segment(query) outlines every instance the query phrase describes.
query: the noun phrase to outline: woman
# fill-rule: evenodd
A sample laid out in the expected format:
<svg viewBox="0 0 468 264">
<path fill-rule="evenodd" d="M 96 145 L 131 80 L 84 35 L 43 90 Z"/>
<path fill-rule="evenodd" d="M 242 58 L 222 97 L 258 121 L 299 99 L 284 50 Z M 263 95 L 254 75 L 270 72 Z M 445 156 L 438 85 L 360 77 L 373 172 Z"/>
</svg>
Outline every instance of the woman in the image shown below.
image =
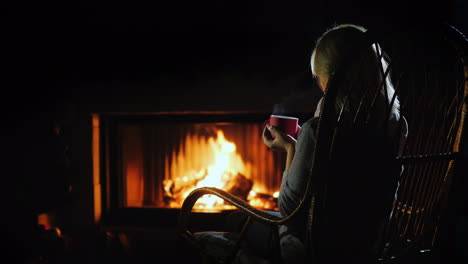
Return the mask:
<svg viewBox="0 0 468 264">
<path fill-rule="evenodd" d="M 339 80 L 334 80 L 334 85 L 338 85 L 334 109 L 335 113 L 342 113 L 342 123 L 349 124 L 354 120 L 367 118 L 369 127 L 347 138 L 346 146 L 342 156 L 343 165 L 331 171 L 337 175 L 342 175 L 335 184 L 336 199 L 331 198 L 327 201 L 330 205 L 334 203 L 339 212 L 330 214 L 328 219 L 330 226 L 340 226 L 330 230 L 330 245 L 337 243 L 334 238 L 339 237 L 341 244 L 354 243 L 359 235 L 362 243 L 369 243 L 365 247 L 369 247 L 376 243 L 377 238 L 362 231 L 366 229 L 375 229 L 390 212 L 391 204 L 396 183 L 395 171 L 389 169 L 375 177 L 375 172 L 389 167 L 396 168 L 397 164 L 384 162 L 395 157 L 400 143 L 400 126 L 399 103 L 389 77 L 383 78 L 388 65 L 384 57 L 380 57 L 380 47 L 375 44 L 371 44 L 364 28 L 356 25 L 347 24 L 337 26 L 325 32 L 317 41 L 311 57 L 311 70 L 323 93 L 327 89 L 327 85 L 336 72 L 340 72 Z M 320 100 L 313 118 L 303 124 L 297 140 L 272 126 L 266 126 L 263 132 L 264 143 L 271 149 L 286 152 L 286 162 L 280 191 L 279 202 L 280 214 L 284 216 L 290 215 L 298 205 L 303 196 L 310 173 L 310 165 L 314 151 L 316 131 L 322 100 Z M 297 220 L 280 227 L 280 234 L 283 260 L 287 263 L 298 263 L 304 256 L 305 209 L 294 218 Z M 362 146 L 352 145 L 365 138 L 368 143 L 374 135 L 376 140 L 359 150 L 373 152 L 374 159 L 368 158 L 367 162 L 372 165 L 365 165 L 350 150 L 357 151 Z M 366 210 L 358 211 L 344 202 L 351 197 L 355 201 L 366 203 L 368 199 L 373 200 Z M 372 115 L 355 113 L 367 113 L 367 109 L 361 109 L 362 105 L 372 104 L 361 104 L 361 97 L 369 102 L 375 97 Z M 338 249 L 342 252 L 347 246 L 350 250 L 349 255 L 342 256 L 359 255 L 358 250 L 349 244 Z M 385 135 L 375 135 L 375 131 L 383 126 L 385 127 Z M 361 228 L 361 233 L 353 233 L 354 229 Z M 407 128 L 403 126 L 403 136 Z M 362 251 L 362 256 L 370 253 Z M 339 71 L 344 67 L 346 72 Z M 358 214 L 362 217 L 351 217 Z M 370 183 L 372 187 L 364 187 Z M 381 85 L 384 80 L 386 85 Z"/>
</svg>

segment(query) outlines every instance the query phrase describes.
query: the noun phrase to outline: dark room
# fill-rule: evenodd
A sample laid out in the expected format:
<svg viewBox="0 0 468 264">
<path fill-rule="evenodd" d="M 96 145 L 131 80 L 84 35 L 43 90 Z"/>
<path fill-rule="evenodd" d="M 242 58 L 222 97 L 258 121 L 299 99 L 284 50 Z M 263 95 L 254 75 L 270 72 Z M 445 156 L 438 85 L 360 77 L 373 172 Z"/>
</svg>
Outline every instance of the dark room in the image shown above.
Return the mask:
<svg viewBox="0 0 468 264">
<path fill-rule="evenodd" d="M 13 2 L 4 9 L 3 88 L 3 207 L 2 211 L 4 262 L 28 264 L 84 263 L 263 263 L 363 263 L 386 264 L 426 263 L 468 263 L 468 118 L 468 2 L 463 0 L 433 1 L 222 1 L 86 1 Z"/>
</svg>

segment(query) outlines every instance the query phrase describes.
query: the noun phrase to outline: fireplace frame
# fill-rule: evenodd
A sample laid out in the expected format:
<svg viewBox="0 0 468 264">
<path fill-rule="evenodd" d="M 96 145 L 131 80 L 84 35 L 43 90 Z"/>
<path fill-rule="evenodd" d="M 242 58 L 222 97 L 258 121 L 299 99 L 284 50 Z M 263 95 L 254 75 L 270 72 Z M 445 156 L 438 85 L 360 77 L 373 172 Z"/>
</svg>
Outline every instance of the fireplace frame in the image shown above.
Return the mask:
<svg viewBox="0 0 468 264">
<path fill-rule="evenodd" d="M 153 227 L 166 224 L 175 224 L 179 209 L 161 208 L 141 208 L 125 207 L 122 194 L 123 188 L 121 181 L 122 176 L 118 167 L 120 161 L 117 146 L 118 137 L 116 128 L 118 124 L 162 122 L 224 123 L 263 122 L 270 116 L 271 112 L 235 111 L 180 111 L 174 112 L 134 113 L 92 113 L 93 133 L 93 154 L 94 208 L 95 222 L 107 225 L 136 226 L 149 226 Z M 214 215 L 211 213 L 207 213 L 199 212 L 194 214 L 202 218 L 205 214 Z M 230 211 L 224 211 L 216 217 L 220 217 Z"/>
</svg>

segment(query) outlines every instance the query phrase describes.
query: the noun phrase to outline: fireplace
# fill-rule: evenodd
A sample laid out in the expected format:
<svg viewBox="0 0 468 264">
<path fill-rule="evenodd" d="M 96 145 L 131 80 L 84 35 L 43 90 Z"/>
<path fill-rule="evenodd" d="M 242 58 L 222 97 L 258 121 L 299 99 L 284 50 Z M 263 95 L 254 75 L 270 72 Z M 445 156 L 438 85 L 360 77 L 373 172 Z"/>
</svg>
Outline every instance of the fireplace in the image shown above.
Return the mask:
<svg viewBox="0 0 468 264">
<path fill-rule="evenodd" d="M 221 188 L 238 196 L 258 208 L 270 210 L 277 209 L 277 199 L 284 167 L 284 153 L 270 151 L 263 143 L 261 136 L 264 121 L 268 118 L 269 113 L 235 112 L 162 112 L 143 114 L 93 114 L 93 157 L 95 183 L 99 182 L 95 189 L 95 209 L 96 221 L 102 216 L 114 215 L 116 211 L 133 211 L 146 212 L 157 210 L 174 211 L 180 208 L 185 197 L 195 188 L 206 186 Z M 197 212 L 218 212 L 234 209 L 216 197 L 203 196 L 195 206 Z"/>
</svg>

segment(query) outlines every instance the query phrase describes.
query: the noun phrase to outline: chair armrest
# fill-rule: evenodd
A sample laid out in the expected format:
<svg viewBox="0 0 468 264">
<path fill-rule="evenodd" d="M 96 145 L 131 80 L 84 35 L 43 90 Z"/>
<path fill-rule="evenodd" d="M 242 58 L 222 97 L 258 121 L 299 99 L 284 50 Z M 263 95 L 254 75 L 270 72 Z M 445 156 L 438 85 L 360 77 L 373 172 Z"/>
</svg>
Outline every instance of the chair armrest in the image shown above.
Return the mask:
<svg viewBox="0 0 468 264">
<path fill-rule="evenodd" d="M 282 218 L 277 216 L 271 215 L 262 210 L 256 208 L 252 206 L 247 202 L 223 190 L 217 188 L 211 187 L 202 187 L 194 190 L 190 193 L 184 201 L 181 210 L 179 217 L 179 227 L 181 232 L 186 235 L 190 234 L 187 229 L 188 225 L 189 219 L 190 214 L 194 205 L 201 196 L 210 194 L 218 197 L 228 202 L 237 208 L 246 213 L 255 219 L 266 223 L 273 224 L 279 224 L 283 223 L 286 218 Z"/>
</svg>

